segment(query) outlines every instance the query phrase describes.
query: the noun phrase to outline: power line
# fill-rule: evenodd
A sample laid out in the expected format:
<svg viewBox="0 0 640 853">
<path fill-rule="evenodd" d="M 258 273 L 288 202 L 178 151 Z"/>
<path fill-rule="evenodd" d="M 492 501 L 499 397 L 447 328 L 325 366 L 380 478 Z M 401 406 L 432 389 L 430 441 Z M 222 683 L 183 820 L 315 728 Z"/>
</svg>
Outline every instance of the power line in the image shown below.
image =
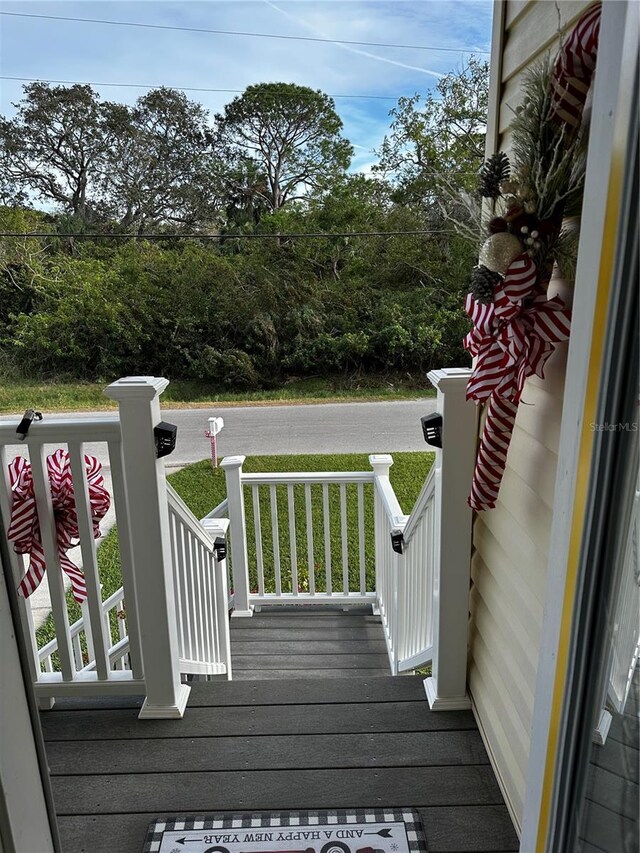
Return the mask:
<svg viewBox="0 0 640 853">
<path fill-rule="evenodd" d="M 83 85 L 113 87 L 158 89 L 162 86 L 148 84 L 87 81 L 81 81 L 50 79 L 14 76 L 0 75 L 0 79 L 27 82 L 41 82 L 65 85 Z M 243 89 L 219 88 L 171 86 L 170 88 L 186 91 L 208 93 L 243 93 Z M 396 101 L 401 97 L 376 95 L 352 94 L 337 94 L 328 96 L 337 99 L 360 99 L 391 100 Z"/>
<path fill-rule="evenodd" d="M 488 51 L 465 48 L 454 48 L 441 46 L 413 45 L 359 41 L 303 36 L 297 36 L 202 28 L 155 24 L 137 22 L 117 21 L 102 19 L 91 19 L 67 16 L 56 16 L 40 14 L 0 11 L 0 15 L 15 17 L 102 24 L 118 26 L 126 26 L 153 29 L 191 32 L 262 38 L 354 45 L 417 50 L 428 50 L 442 52 L 467 53 L 476 53 L 489 55 Z"/>
<path fill-rule="evenodd" d="M 349 232 L 337 233 L 329 232 L 256 234 L 219 234 L 213 235 L 193 233 L 175 234 L 150 233 L 132 234 L 87 234 L 44 232 L 6 232 L 0 233 L 0 238 L 64 238 L 87 239 L 189 239 L 219 240 L 244 239 L 282 239 L 356 237 L 416 236 L 428 236 L 451 232 L 443 230 L 408 230 L 406 231 L 367 232 Z"/>
</svg>

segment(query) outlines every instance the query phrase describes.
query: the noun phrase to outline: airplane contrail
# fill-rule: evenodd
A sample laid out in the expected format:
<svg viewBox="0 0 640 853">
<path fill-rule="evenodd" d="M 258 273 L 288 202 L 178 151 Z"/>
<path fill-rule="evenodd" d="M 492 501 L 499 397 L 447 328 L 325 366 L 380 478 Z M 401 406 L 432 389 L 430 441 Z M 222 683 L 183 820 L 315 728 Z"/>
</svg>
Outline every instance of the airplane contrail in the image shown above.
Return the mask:
<svg viewBox="0 0 640 853">
<path fill-rule="evenodd" d="M 411 65 L 377 55 L 342 43 L 334 42 L 335 45 L 349 52 L 402 68 L 419 72 L 440 79 L 445 75 L 429 69 Z M 331 37 L 313 25 L 302 19 L 282 9 L 269 0 L 263 0 L 264 3 L 286 17 L 306 27 L 324 38 L 332 39 Z"/>
</svg>

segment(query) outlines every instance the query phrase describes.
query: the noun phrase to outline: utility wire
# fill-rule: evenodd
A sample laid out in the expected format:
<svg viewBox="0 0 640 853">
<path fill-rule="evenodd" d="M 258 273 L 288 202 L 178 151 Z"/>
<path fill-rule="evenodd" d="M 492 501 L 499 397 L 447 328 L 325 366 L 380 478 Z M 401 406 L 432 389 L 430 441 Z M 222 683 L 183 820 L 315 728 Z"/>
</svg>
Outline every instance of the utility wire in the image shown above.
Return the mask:
<svg viewBox="0 0 640 853">
<path fill-rule="evenodd" d="M 68 21 L 154 29 L 192 32 L 261 38 L 342 44 L 417 50 L 426 50 L 443 52 L 488 54 L 490 52 L 468 48 L 455 48 L 440 46 L 414 45 L 345 40 L 305 36 L 297 36 L 214 29 L 155 24 L 147 23 L 73 17 L 69 16 L 57 16 L 41 14 L 0 11 L 0 15 L 15 17 Z"/>
<path fill-rule="evenodd" d="M 140 88 L 154 89 L 161 88 L 161 86 L 146 84 L 85 81 L 64 80 L 1 75 L 0 79 L 7 80 L 29 82 L 41 82 L 65 85 L 83 85 L 113 87 Z M 209 93 L 241 93 L 245 90 L 238 89 L 172 86 L 167 88 L 173 88 L 182 91 L 187 91 Z M 391 96 L 356 94 L 339 94 L 328 96 L 332 98 L 388 100 L 398 101 L 399 97 Z"/>
<path fill-rule="evenodd" d="M 193 233 L 175 234 L 150 233 L 132 234 L 87 234 L 44 232 L 6 232 L 0 233 L 0 238 L 64 238 L 87 239 L 192 239 L 217 240 L 248 239 L 332 238 L 341 237 L 381 237 L 407 235 L 415 235 L 428 236 L 450 232 L 442 230 L 408 230 L 405 231 L 327 233 L 327 232 L 297 233 L 251 234 L 219 234 L 213 235 Z"/>
</svg>

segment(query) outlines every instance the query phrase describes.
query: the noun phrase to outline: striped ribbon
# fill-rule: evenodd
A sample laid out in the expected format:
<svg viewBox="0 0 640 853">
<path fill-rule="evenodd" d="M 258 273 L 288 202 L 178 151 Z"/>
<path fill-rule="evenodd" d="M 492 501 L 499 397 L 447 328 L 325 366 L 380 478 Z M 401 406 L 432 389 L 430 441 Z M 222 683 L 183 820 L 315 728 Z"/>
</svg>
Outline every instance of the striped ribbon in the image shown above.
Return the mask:
<svg viewBox="0 0 640 853">
<path fill-rule="evenodd" d="M 582 16 L 563 45 L 556 60 L 551 85 L 552 114 L 556 122 L 562 122 L 574 129 L 580 126 L 583 109 L 595 69 L 599 37 L 601 13 L 601 3 L 597 3 L 589 8 Z"/>
<path fill-rule="evenodd" d="M 19 591 L 26 599 L 37 589 L 44 576 L 46 565 L 36 504 L 31 465 L 24 457 L 17 457 L 9 464 L 9 477 L 12 496 L 11 520 L 7 536 L 14 545 L 16 553 L 30 556 L 29 565 L 19 585 Z M 70 579 L 74 598 L 79 604 L 86 600 L 86 586 L 84 574 L 67 556 L 67 551 L 79 543 L 79 531 L 69 455 L 67 451 L 59 449 L 47 458 L 47 470 L 55 522 L 56 537 L 60 566 Z M 84 459 L 86 468 L 93 534 L 96 539 L 101 536 L 99 524 L 110 506 L 110 496 L 104 485 L 101 463 L 94 457 L 85 455 Z"/>
<path fill-rule="evenodd" d="M 475 325 L 464 341 L 464 347 L 477 359 L 467 387 L 467 398 L 480 403 L 489 401 L 468 503 L 475 510 L 491 509 L 495 506 L 504 470 L 518 406 L 527 377 L 534 374 L 544 379 L 544 367 L 556 343 L 568 339 L 570 331 L 570 314 L 559 297 L 548 299 L 536 286 L 537 271 L 535 265 L 525 253 L 513 261 L 496 290 L 494 304 L 484 305 L 476 302 L 469 293 L 465 308 Z"/>
</svg>

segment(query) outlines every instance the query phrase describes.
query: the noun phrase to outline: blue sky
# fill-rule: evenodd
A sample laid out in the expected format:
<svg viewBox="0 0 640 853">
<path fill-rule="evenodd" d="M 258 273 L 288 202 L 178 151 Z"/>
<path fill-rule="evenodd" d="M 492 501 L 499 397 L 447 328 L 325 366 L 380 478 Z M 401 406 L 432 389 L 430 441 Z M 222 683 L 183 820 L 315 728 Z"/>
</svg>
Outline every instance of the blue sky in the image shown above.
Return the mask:
<svg viewBox="0 0 640 853">
<path fill-rule="evenodd" d="M 294 82 L 334 94 L 390 96 L 391 100 L 336 99 L 336 108 L 344 123 L 344 134 L 355 147 L 353 170 L 366 171 L 375 158 L 371 151 L 380 145 L 390 122 L 388 114 L 398 96 L 425 93 L 437 83 L 438 76 L 460 67 L 468 53 L 353 46 L 104 25 L 0 16 L 0 74 L 31 78 L 233 89 L 261 82 Z M 78 2 L 3 0 L 1 11 L 140 22 L 167 25 L 456 48 L 489 51 L 493 0 L 416 0 L 412 2 L 376 0 L 185 0 L 85 0 Z M 0 80 L 0 113 L 10 116 L 22 90 L 20 82 Z M 94 86 L 104 99 L 132 103 L 146 89 Z M 233 94 L 186 92 L 214 115 L 232 98 Z"/>
</svg>

